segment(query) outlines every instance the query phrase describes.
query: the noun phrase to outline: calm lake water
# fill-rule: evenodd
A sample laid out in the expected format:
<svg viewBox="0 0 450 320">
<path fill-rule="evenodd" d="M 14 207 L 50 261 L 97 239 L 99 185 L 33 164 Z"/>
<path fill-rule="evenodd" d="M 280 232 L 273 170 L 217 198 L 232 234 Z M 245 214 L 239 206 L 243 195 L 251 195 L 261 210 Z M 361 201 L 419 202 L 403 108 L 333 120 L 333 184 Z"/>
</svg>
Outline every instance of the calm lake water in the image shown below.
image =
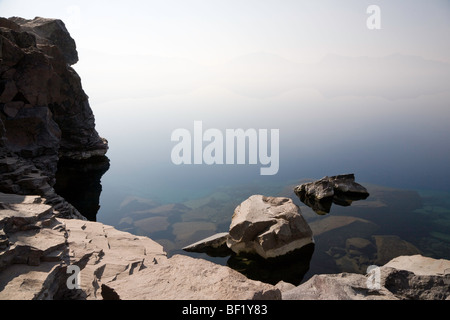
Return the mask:
<svg viewBox="0 0 450 320">
<path fill-rule="evenodd" d="M 102 191 L 96 220 L 135 234 L 148 236 L 163 245 L 168 254 L 186 254 L 181 248 L 216 233 L 227 231 L 236 206 L 253 194 L 291 197 L 300 207 L 302 213 L 314 231 L 316 244 L 304 281 L 316 273 L 332 273 L 346 271 L 364 273 L 370 264 L 382 265 L 397 255 L 421 253 L 429 257 L 450 259 L 450 114 L 449 69 L 424 63 L 413 76 L 389 74 L 387 66 L 393 63 L 420 65 L 423 61 L 394 56 L 387 58 L 381 77 L 360 83 L 321 82 L 295 83 L 285 74 L 286 83 L 279 84 L 280 75 L 263 74 L 258 81 L 219 83 L 163 92 L 149 92 L 146 96 L 125 92 L 121 96 L 138 96 L 133 99 L 125 98 L 95 99 L 95 92 L 90 94 L 98 131 L 109 140 L 110 169 L 101 178 Z M 280 129 L 280 161 L 278 175 L 260 176 L 260 165 L 173 165 L 170 152 L 177 143 L 170 140 L 173 130 L 184 128 L 194 134 L 194 121 L 202 121 L 204 130 L 215 129 L 223 133 L 228 129 Z M 334 206 L 328 215 L 320 216 L 300 202 L 293 192 L 293 187 L 301 183 L 333 175 L 355 173 L 356 181 L 368 189 L 370 197 L 349 207 Z M 432 80 L 440 86 L 429 85 L 429 77 L 420 77 L 430 69 L 445 70 Z M 223 264 L 227 263 L 227 258 L 213 258 L 200 254 L 194 256 L 210 259 Z M 329 59 L 323 62 L 329 70 L 337 62 Z M 259 56 L 261 65 L 267 65 L 268 56 Z M 321 69 L 311 73 L 317 76 Z M 347 62 L 337 61 L 345 67 Z M 356 66 L 366 62 L 356 61 Z"/>
</svg>

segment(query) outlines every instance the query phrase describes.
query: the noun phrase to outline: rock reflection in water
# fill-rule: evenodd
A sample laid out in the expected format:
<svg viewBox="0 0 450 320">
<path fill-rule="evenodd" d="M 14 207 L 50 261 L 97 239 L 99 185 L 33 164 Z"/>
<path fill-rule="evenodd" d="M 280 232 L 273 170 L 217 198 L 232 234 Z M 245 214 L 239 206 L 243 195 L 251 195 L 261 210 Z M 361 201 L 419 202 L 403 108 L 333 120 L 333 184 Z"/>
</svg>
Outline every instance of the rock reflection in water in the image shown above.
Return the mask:
<svg viewBox="0 0 450 320">
<path fill-rule="evenodd" d="M 248 254 L 244 253 L 236 254 L 224 244 L 218 246 L 213 249 L 207 245 L 202 248 L 196 247 L 195 252 L 185 248 L 183 250 L 192 255 L 193 252 L 205 254 L 203 256 L 194 254 L 193 256 L 209 260 L 205 255 L 212 258 L 226 258 L 226 265 L 231 268 L 243 274 L 250 279 L 255 280 L 274 285 L 282 281 L 298 286 L 302 281 L 310 268 L 310 264 L 315 248 L 315 244 L 311 243 L 279 257 L 265 259 L 256 254 Z"/>
<path fill-rule="evenodd" d="M 300 185 L 293 189 L 295 193 L 304 204 L 312 208 L 318 215 L 324 215 L 329 214 L 333 203 L 342 206 L 350 206 L 355 201 L 368 199 L 369 194 L 365 188 L 359 184 L 355 182 L 355 178 L 354 174 L 348 174 L 329 177 L 325 177 L 317 181 Z"/>
<path fill-rule="evenodd" d="M 302 278 L 302 270 L 310 270 L 304 275 L 302 283 L 316 274 L 349 272 L 365 274 L 369 265 L 382 265 L 395 256 L 415 254 L 419 252 L 429 257 L 449 259 L 450 245 L 446 231 L 450 225 L 450 193 L 428 192 L 421 194 L 413 190 L 396 189 L 367 183 L 365 186 L 370 194 L 370 198 L 364 201 L 353 202 L 350 207 L 333 206 L 332 215 L 320 216 L 301 202 L 293 193 L 295 186 L 291 181 L 271 186 L 261 185 L 254 187 L 245 186 L 239 187 L 234 186 L 217 188 L 199 197 L 194 196 L 183 202 L 171 202 L 165 203 L 156 197 L 124 196 L 117 210 L 117 226 L 120 230 L 148 237 L 163 245 L 168 255 L 183 254 L 236 268 L 250 277 L 267 277 L 269 273 L 276 273 L 276 268 L 269 265 L 263 266 L 248 258 L 233 257 L 227 246 L 214 245 L 217 250 L 205 253 L 187 252 L 184 247 L 200 241 L 204 242 L 206 237 L 219 233 L 227 234 L 230 226 L 230 216 L 238 205 L 253 194 L 272 194 L 293 199 L 301 209 L 302 214 L 312 229 L 315 241 L 314 252 L 310 261 L 305 261 L 305 265 L 296 267 L 294 260 L 291 270 L 286 263 L 281 265 L 287 271 L 278 273 L 277 278 L 298 281 Z M 290 277 L 289 270 L 296 272 L 300 276 Z M 262 269 L 259 273 L 253 272 Z"/>
<path fill-rule="evenodd" d="M 99 203 L 102 190 L 101 179 L 103 175 L 107 172 L 110 166 L 109 159 L 105 156 L 80 161 L 68 160 L 60 160 L 58 164 L 58 170 L 56 174 L 56 183 L 54 187 L 56 192 L 70 203 L 85 217 L 91 221 L 97 221 L 96 217 L 100 207 Z"/>
<path fill-rule="evenodd" d="M 312 243 L 285 255 L 277 258 L 264 259 L 256 255 L 238 255 L 232 254 L 226 264 L 233 269 L 245 275 L 250 279 L 260 281 L 274 285 L 281 281 L 287 282 L 297 286 L 301 283 L 305 275 L 309 270 L 310 266 L 310 262 L 313 255 L 315 245 Z"/>
</svg>

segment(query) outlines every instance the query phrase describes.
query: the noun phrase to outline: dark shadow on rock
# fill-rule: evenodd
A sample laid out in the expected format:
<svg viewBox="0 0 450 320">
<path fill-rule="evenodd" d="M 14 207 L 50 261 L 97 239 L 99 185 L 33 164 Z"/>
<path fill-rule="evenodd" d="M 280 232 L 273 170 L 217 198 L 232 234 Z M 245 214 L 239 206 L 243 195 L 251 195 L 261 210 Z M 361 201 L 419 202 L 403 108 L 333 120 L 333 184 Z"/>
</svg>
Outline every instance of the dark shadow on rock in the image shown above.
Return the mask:
<svg viewBox="0 0 450 320">
<path fill-rule="evenodd" d="M 301 283 L 305 275 L 309 270 L 310 266 L 310 262 L 314 252 L 315 244 L 311 243 L 299 249 L 277 258 L 264 259 L 257 255 L 237 255 L 233 254 L 227 261 L 227 266 L 243 274 L 250 279 L 256 280 L 274 285 L 281 281 L 287 282 L 297 286 Z"/>
<path fill-rule="evenodd" d="M 54 187 L 56 193 L 63 197 L 71 204 L 85 217 L 91 221 L 96 221 L 96 216 L 100 208 L 100 196 L 102 191 L 101 178 L 108 170 L 110 166 L 110 160 L 105 156 L 95 157 L 86 160 L 82 160 L 76 161 L 63 159 L 58 162 L 58 169 L 56 175 L 56 183 Z"/>
<path fill-rule="evenodd" d="M 213 258 L 224 258 L 234 254 L 232 250 L 228 248 L 229 247 L 225 244 L 215 248 L 205 248 L 204 251 L 196 251 L 202 253 L 203 253 Z M 189 250 L 185 250 L 185 251 L 190 252 Z"/>
<path fill-rule="evenodd" d="M 299 199 L 306 205 L 311 208 L 315 212 L 320 215 L 324 215 L 330 213 L 331 207 L 333 203 L 333 197 L 330 197 L 319 200 L 314 197 L 306 197 L 308 196 L 302 194 L 301 197 L 299 194 Z"/>
</svg>

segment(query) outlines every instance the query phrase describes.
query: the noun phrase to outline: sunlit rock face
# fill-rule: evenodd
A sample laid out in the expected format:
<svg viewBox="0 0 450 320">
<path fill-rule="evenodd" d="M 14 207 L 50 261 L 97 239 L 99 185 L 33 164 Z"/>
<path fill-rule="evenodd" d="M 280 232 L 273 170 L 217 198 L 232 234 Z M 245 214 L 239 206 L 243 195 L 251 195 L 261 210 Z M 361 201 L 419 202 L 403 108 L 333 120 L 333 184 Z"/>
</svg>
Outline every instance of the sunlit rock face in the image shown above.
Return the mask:
<svg viewBox="0 0 450 320">
<path fill-rule="evenodd" d="M 237 207 L 233 216 L 227 242 L 228 247 L 236 253 L 254 253 L 264 258 L 273 258 L 284 255 L 313 242 L 312 232 L 309 226 L 299 212 L 299 208 L 288 198 L 283 198 L 267 197 L 260 195 L 254 195 Z"/>
<path fill-rule="evenodd" d="M 301 282 L 308 270 L 315 246 L 312 230 L 301 214 L 299 209 L 290 198 L 276 197 L 270 197 L 259 195 L 253 195 L 236 207 L 231 222 L 228 232 L 217 234 L 183 248 L 187 252 L 205 253 L 214 257 L 229 257 L 226 265 L 252 279 L 272 284 L 276 284 L 281 281 L 297 285 Z"/>
<path fill-rule="evenodd" d="M 53 299 L 98 300 L 102 299 L 141 300 L 200 300 L 211 299 L 216 300 L 281 299 L 281 291 L 272 285 L 248 279 L 242 274 L 227 267 L 203 260 L 180 255 L 168 258 L 161 245 L 148 238 L 134 235 L 97 222 L 90 222 L 77 219 L 67 219 L 55 218 L 52 206 L 44 204 L 45 200 L 38 196 L 25 196 L 5 194 L 0 193 L 0 300 L 46 300 Z M 73 276 L 72 270 L 79 270 L 78 280 Z M 78 288 L 70 286 L 77 284 Z"/>
</svg>

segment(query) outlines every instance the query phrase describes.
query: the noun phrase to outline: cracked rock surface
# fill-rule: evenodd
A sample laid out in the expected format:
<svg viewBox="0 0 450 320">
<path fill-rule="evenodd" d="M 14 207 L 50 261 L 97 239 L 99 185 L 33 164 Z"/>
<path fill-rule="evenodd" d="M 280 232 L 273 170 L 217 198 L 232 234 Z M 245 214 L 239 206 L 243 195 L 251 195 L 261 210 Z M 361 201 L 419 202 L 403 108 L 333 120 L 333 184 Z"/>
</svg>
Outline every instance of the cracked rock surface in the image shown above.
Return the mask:
<svg viewBox="0 0 450 320">
<path fill-rule="evenodd" d="M 379 287 L 373 288 L 367 283 L 378 284 L 374 279 L 362 274 L 349 273 L 316 275 L 306 282 L 296 286 L 272 285 L 249 279 L 242 274 L 229 268 L 205 260 L 179 255 L 168 258 L 161 245 L 148 238 L 133 235 L 96 222 L 59 218 L 55 216 L 52 208 L 40 196 L 21 196 L 0 193 L 0 300 L 41 300 L 45 299 L 114 300 L 241 300 L 249 299 L 323 300 L 395 300 L 399 299 L 430 300 L 450 299 L 450 261 L 434 259 L 417 255 L 396 257 L 379 269 Z M 68 273 L 69 266 L 76 266 L 80 269 L 78 289 L 71 289 L 68 285 L 73 273 Z"/>
<path fill-rule="evenodd" d="M 162 247 L 150 239 L 131 235 L 102 224 L 73 219 L 63 219 L 54 217 L 52 207 L 43 203 L 43 199 L 35 196 L 0 195 L 1 206 L 0 215 L 1 244 L 0 249 L 0 299 L 60 299 L 64 298 L 91 299 L 102 298 L 99 289 L 103 282 L 118 279 L 143 268 L 148 264 L 167 259 Z M 80 279 L 81 290 L 69 291 L 66 284 L 69 275 L 66 271 L 69 265 L 77 265 L 81 270 Z"/>
<path fill-rule="evenodd" d="M 194 299 L 281 299 L 281 292 L 273 286 L 249 279 L 232 269 L 203 260 L 179 255 L 168 259 L 161 245 L 148 238 L 133 235 L 99 223 L 73 219 L 64 219 L 55 217 L 51 206 L 44 204 L 45 200 L 37 196 L 20 196 L 0 194 L 0 300 L 65 299 L 124 299 L 131 300 L 154 299 Z M 80 267 L 79 289 L 69 289 L 67 283 L 72 273 L 68 273 L 68 267 L 73 265 Z"/>
</svg>

